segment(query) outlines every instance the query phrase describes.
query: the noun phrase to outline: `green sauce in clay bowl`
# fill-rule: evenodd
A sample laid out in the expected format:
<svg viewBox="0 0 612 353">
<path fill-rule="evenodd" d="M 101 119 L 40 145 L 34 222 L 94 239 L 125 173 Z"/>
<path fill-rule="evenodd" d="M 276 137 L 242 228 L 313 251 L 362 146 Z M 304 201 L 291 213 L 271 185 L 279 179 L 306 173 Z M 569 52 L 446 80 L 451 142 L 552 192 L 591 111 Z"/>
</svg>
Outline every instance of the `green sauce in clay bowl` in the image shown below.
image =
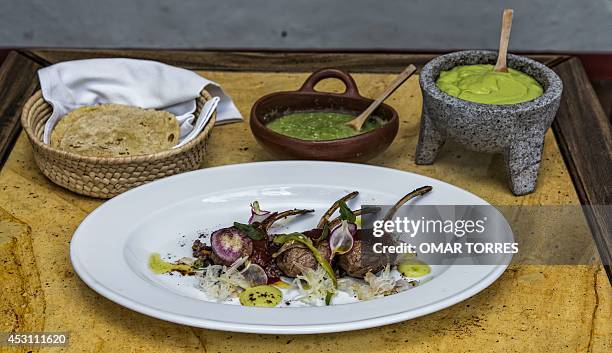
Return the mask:
<svg viewBox="0 0 612 353">
<path fill-rule="evenodd" d="M 281 159 L 318 160 L 352 162 L 365 162 L 381 154 L 391 143 L 397 134 L 399 126 L 398 113 L 390 106 L 383 103 L 373 112 L 360 131 L 344 124 L 355 118 L 368 108 L 373 100 L 360 95 L 355 82 L 349 74 L 339 69 L 329 68 L 314 72 L 298 90 L 273 93 L 260 98 L 252 107 L 249 124 L 254 137 L 270 156 Z M 346 90 L 342 93 L 322 92 L 315 89 L 315 85 L 320 81 L 329 78 L 338 79 L 344 83 Z"/>
<path fill-rule="evenodd" d="M 373 117 L 367 120 L 360 132 L 345 124 L 356 117 L 352 114 L 336 112 L 296 112 L 281 116 L 273 120 L 266 125 L 270 129 L 280 134 L 299 139 L 313 141 L 324 141 L 347 138 L 374 130 L 384 124 L 380 119 Z"/>
</svg>

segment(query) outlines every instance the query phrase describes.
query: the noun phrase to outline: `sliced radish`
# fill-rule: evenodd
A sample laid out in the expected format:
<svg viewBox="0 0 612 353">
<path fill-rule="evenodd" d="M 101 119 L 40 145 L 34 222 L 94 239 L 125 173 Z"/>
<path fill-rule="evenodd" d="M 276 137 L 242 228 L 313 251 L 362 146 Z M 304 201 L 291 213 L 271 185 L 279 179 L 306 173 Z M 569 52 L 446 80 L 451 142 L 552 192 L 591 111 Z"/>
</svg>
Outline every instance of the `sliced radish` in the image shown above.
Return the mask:
<svg viewBox="0 0 612 353">
<path fill-rule="evenodd" d="M 234 227 L 227 227 L 213 232 L 211 236 L 211 244 L 213 252 L 213 261 L 218 264 L 230 265 L 240 258 L 243 257 L 248 257 L 251 255 L 253 247 L 252 240 Z"/>
<path fill-rule="evenodd" d="M 257 264 L 251 263 L 246 269 L 241 272 L 245 278 L 249 283 L 251 287 L 261 285 L 267 284 L 268 280 L 267 274 L 263 268 Z"/>
<path fill-rule="evenodd" d="M 248 222 L 250 224 L 257 223 L 255 222 L 260 223 L 267 219 L 272 213 L 268 211 L 261 210 L 258 201 L 254 201 L 251 205 L 251 215 Z"/>
<path fill-rule="evenodd" d="M 353 236 L 357 233 L 357 224 L 344 220 L 330 232 L 329 243 L 332 253 L 332 258 L 334 254 L 343 254 L 348 252 L 352 249 L 354 242 Z"/>
</svg>

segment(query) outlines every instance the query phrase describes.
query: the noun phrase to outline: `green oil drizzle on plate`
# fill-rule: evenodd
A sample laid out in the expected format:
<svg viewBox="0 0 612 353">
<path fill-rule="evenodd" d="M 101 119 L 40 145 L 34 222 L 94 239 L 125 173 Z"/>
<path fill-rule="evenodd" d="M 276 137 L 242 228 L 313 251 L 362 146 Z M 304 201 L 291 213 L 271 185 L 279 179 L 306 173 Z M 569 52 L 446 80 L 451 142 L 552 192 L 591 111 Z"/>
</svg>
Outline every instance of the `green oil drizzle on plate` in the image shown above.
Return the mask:
<svg viewBox="0 0 612 353">
<path fill-rule="evenodd" d="M 397 270 L 403 275 L 410 278 L 418 278 L 427 275 L 432 271 L 429 265 L 417 259 L 407 259 L 398 265 Z"/>
<path fill-rule="evenodd" d="M 176 271 L 183 273 L 188 273 L 192 271 L 192 269 L 190 266 L 182 264 L 176 264 L 165 261 L 162 259 L 159 253 L 152 253 L 149 258 L 149 269 L 156 274 L 161 274 Z"/>
<path fill-rule="evenodd" d="M 278 289 L 272 286 L 268 285 L 259 286 L 248 288 L 241 292 L 239 296 L 239 300 L 242 305 L 246 306 L 269 307 L 274 307 L 278 305 L 281 301 L 283 297 L 282 292 Z"/>
</svg>

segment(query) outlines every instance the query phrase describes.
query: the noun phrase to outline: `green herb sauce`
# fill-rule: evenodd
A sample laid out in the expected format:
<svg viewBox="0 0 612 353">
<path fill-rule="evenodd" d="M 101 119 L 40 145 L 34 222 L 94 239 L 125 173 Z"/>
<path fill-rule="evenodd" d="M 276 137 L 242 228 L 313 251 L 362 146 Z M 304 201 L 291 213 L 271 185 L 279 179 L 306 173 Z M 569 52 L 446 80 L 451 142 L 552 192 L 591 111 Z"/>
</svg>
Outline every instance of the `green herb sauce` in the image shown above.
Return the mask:
<svg viewBox="0 0 612 353">
<path fill-rule="evenodd" d="M 244 291 L 240 293 L 239 298 L 240 303 L 245 306 L 268 307 L 274 307 L 278 305 L 282 300 L 283 296 L 281 291 L 273 286 L 266 285 L 257 286 L 245 289 Z"/>
<path fill-rule="evenodd" d="M 363 126 L 360 132 L 344 124 L 356 117 L 349 114 L 334 112 L 298 112 L 285 115 L 275 119 L 268 123 L 267 127 L 276 132 L 287 136 L 303 140 L 320 141 L 331 140 L 345 138 L 368 132 L 377 128 L 383 124 L 375 118 L 370 118 Z"/>
<path fill-rule="evenodd" d="M 159 274 L 168 273 L 173 271 L 177 271 L 186 274 L 192 272 L 192 268 L 190 266 L 182 264 L 176 264 L 165 261 L 162 259 L 159 253 L 151 253 L 149 260 L 149 267 L 155 274 Z"/>
<path fill-rule="evenodd" d="M 507 72 L 496 72 L 493 65 L 483 64 L 469 65 L 455 67 L 450 70 L 441 72 L 436 84 L 439 89 L 448 94 L 459 98 L 468 101 L 485 104 L 500 104 L 500 105 L 521 103 L 535 99 L 543 94 L 543 89 L 539 83 L 530 76 L 522 72 L 509 68 Z"/>
<path fill-rule="evenodd" d="M 431 270 L 430 266 L 423 262 L 419 260 L 415 259 L 410 259 L 404 261 L 397 266 L 397 270 L 404 276 L 412 278 L 416 278 L 424 276 L 430 274 Z"/>
</svg>

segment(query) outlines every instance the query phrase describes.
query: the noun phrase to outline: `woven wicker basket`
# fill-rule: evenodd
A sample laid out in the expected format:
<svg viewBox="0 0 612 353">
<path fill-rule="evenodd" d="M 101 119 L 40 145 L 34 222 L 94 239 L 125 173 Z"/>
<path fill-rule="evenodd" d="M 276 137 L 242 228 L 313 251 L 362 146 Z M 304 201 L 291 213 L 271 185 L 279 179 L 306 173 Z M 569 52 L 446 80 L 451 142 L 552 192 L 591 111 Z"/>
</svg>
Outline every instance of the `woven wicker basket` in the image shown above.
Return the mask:
<svg viewBox="0 0 612 353">
<path fill-rule="evenodd" d="M 37 91 L 26 103 L 22 112 L 21 119 L 22 125 L 32 144 L 35 160 L 42 173 L 57 184 L 79 194 L 101 198 L 110 198 L 137 186 L 164 177 L 192 170 L 198 169 L 204 155 L 208 137 L 214 125 L 216 118 L 216 113 L 211 117 L 204 129 L 198 136 L 182 147 L 147 155 L 127 157 L 95 157 L 83 156 L 53 148 L 49 145 L 43 143 L 43 133 L 45 123 L 52 113 L 52 107 L 44 100 L 41 91 Z M 195 115 L 198 116 L 205 102 L 212 97 L 204 89 L 196 100 L 197 106 Z"/>
</svg>

